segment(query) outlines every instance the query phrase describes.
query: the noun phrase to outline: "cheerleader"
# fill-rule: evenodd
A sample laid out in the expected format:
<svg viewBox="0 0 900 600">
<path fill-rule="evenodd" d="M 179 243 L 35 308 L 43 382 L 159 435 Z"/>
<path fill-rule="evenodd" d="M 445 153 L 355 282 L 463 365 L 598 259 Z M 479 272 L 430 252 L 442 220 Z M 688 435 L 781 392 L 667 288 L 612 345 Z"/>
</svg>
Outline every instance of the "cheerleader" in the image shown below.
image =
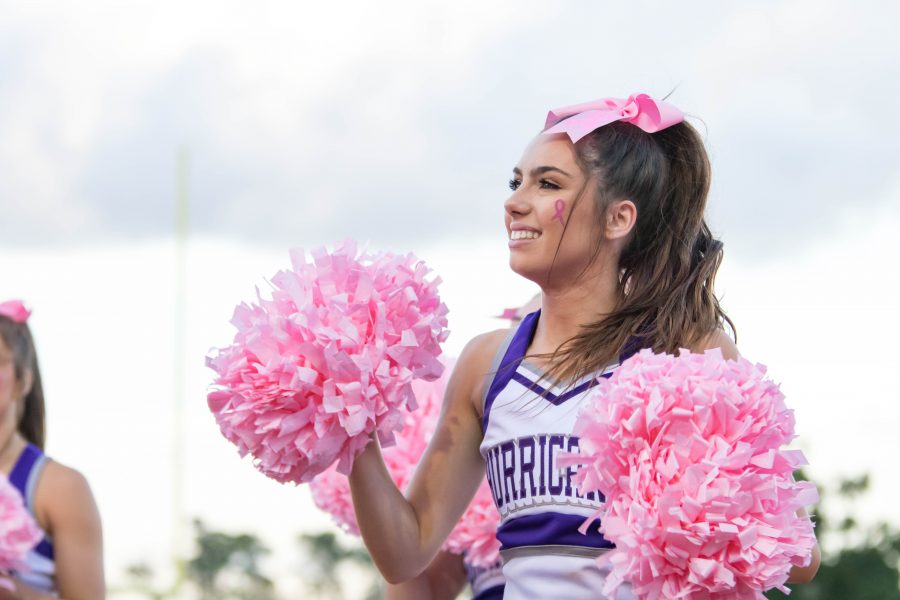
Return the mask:
<svg viewBox="0 0 900 600">
<path fill-rule="evenodd" d="M 30 313 L 20 301 L 0 302 L 0 469 L 23 496 L 26 506 L 44 533 L 43 538 L 27 556 L 28 571 L 14 572 L 5 577 L 16 591 L 0 590 L 1 597 L 22 600 L 40 600 L 54 598 L 69 600 L 99 600 L 105 597 L 100 517 L 89 486 L 82 474 L 49 458 L 44 452 L 45 434 L 45 407 L 37 353 L 28 324 Z"/>
<path fill-rule="evenodd" d="M 514 332 L 500 330 L 479 335 L 466 345 L 450 378 L 437 430 L 405 495 L 398 490 L 384 465 L 378 443 L 374 439 L 354 462 L 350 482 L 360 531 L 377 566 L 387 581 L 398 583 L 422 577 L 486 473 L 502 520 L 498 532 L 508 599 L 565 598 L 572 600 L 599 598 L 608 572 L 596 559 L 612 547 L 593 525 L 584 536 L 577 529 L 601 504 L 596 494 L 580 495 L 571 480 L 572 470 L 555 466 L 558 454 L 578 451 L 578 438 L 571 433 L 578 410 L 597 377 L 609 375 L 640 347 L 673 354 L 683 347 L 698 352 L 718 347 L 726 358 L 738 357 L 737 348 L 725 330 L 734 328 L 714 294 L 715 275 L 722 259 L 722 243 L 713 237 L 704 219 L 710 180 L 710 162 L 699 135 L 673 105 L 637 93 L 627 99 L 608 98 L 550 112 L 544 130 L 529 144 L 513 171 L 504 211 L 511 270 L 541 287 L 541 308 L 528 315 Z M 791 582 L 810 581 L 818 565 L 817 548 L 808 567 L 792 569 Z M 633 598 L 628 586 L 621 587 L 615 598 Z"/>
</svg>

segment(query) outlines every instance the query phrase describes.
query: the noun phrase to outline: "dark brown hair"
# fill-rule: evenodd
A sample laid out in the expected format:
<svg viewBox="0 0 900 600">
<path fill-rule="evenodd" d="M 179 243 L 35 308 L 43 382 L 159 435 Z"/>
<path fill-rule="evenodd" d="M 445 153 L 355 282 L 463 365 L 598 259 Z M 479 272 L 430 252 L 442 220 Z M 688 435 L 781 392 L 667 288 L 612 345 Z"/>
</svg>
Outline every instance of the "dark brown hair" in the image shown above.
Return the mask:
<svg viewBox="0 0 900 600">
<path fill-rule="evenodd" d="M 45 410 L 41 376 L 34 342 L 29 327 L 24 323 L 19 323 L 0 315 L 0 336 L 13 354 L 15 377 L 20 383 L 29 370 L 32 375 L 32 383 L 31 388 L 23 400 L 22 412 L 18 424 L 18 431 L 29 442 L 43 450 L 45 441 Z"/>
<path fill-rule="evenodd" d="M 575 144 L 576 158 L 593 189 L 587 188 L 582 196 L 596 202 L 597 213 L 604 221 L 607 208 L 617 200 L 630 199 L 637 208 L 637 219 L 619 258 L 619 285 L 616 307 L 599 320 L 583 326 L 581 332 L 552 353 L 540 357 L 551 359 L 550 376 L 571 381 L 600 370 L 612 363 L 632 344 L 659 352 L 676 353 L 679 348 L 690 348 L 727 323 L 733 334 L 736 330 L 714 294 L 714 280 L 723 256 L 723 243 L 713 237 L 704 217 L 710 182 L 710 163 L 700 136 L 692 126 L 683 122 L 652 134 L 630 124 L 615 122 L 596 130 Z M 596 260 L 600 245 L 599 238 L 593 255 Z"/>
</svg>

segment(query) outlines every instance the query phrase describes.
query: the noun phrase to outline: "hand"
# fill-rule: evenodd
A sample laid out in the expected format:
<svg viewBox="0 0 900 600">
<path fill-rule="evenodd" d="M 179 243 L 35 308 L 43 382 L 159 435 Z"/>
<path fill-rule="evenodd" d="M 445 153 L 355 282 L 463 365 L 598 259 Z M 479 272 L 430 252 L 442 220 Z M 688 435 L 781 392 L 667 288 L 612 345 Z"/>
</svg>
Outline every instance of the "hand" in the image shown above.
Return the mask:
<svg viewBox="0 0 900 600">
<path fill-rule="evenodd" d="M 0 600 L 20 600 L 20 597 L 16 591 L 16 583 L 12 578 L 4 574 L 0 574 Z"/>
<path fill-rule="evenodd" d="M 49 596 L 40 592 L 9 574 L 0 573 L 0 600 L 51 600 L 57 596 Z"/>
</svg>

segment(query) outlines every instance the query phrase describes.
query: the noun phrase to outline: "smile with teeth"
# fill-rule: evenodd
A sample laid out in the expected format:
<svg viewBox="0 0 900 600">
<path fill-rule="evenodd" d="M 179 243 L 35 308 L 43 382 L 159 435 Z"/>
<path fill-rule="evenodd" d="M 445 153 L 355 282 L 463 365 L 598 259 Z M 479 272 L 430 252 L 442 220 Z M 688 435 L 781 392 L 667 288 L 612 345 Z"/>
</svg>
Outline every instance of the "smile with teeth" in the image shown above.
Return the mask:
<svg viewBox="0 0 900 600">
<path fill-rule="evenodd" d="M 510 232 L 510 240 L 532 239 L 536 239 L 540 237 L 540 232 L 525 230 L 514 230 Z"/>
</svg>

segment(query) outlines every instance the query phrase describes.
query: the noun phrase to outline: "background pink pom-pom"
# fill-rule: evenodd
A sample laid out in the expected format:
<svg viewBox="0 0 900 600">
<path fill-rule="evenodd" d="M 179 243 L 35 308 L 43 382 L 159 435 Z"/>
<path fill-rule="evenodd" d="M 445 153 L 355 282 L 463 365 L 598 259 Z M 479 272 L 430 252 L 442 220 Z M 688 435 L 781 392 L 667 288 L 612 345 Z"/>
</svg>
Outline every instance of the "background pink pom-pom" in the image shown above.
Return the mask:
<svg viewBox="0 0 900 600">
<path fill-rule="evenodd" d="M 42 532 L 24 505 L 21 495 L 5 476 L 0 475 L 0 571 L 21 570 L 27 571 L 28 567 L 25 561 L 28 552 L 34 548 L 43 537 Z"/>
<path fill-rule="evenodd" d="M 311 495 L 316 506 L 329 514 L 341 530 L 356 536 L 360 535 L 356 518 L 347 476 L 340 474 L 334 466 L 315 476 L 309 483 Z"/>
<path fill-rule="evenodd" d="M 338 460 L 337 470 L 348 474 L 354 458 L 362 451 L 374 431 L 385 445 L 393 443 L 393 434 L 401 428 L 405 412 L 416 408 L 410 384 L 417 378 L 432 380 L 441 375 L 440 343 L 446 339 L 447 309 L 436 293 L 440 278 L 425 280 L 430 270 L 412 255 L 358 254 L 354 242 L 339 243 L 330 254 L 324 247 L 313 251 L 310 264 L 301 250 L 291 251 L 292 270 L 278 272 L 271 280 L 273 288 L 270 301 L 258 294 L 257 304 L 237 306 L 232 322 L 238 328 L 233 344 L 207 357 L 207 365 L 216 371 L 215 389 L 208 394 L 208 403 L 224 436 L 237 446 L 241 455 L 252 454 L 255 466 L 266 475 L 281 482 L 306 482 Z"/>
<path fill-rule="evenodd" d="M 781 448 L 794 438 L 794 418 L 776 384 L 765 378 L 765 368 L 743 359 L 725 361 L 717 348 L 703 354 L 657 355 L 645 349 L 624 363 L 609 380 L 602 380 L 580 412 L 574 433 L 580 437 L 580 456 L 570 456 L 561 462 L 582 465 L 575 475 L 582 492 L 600 490 L 607 499 L 600 513 L 602 534 L 617 547 L 603 559 L 613 567 L 604 592 L 610 595 L 624 581 L 630 582 L 634 593 L 641 599 L 704 598 L 762 599 L 764 590 L 784 587 L 792 565 L 808 565 L 815 542 L 811 521 L 796 514 L 797 510 L 819 500 L 813 483 L 793 481 L 792 472 L 806 462 L 801 452 Z"/>
<path fill-rule="evenodd" d="M 465 562 L 474 567 L 486 568 L 495 565 L 500 559 L 500 543 L 496 536 L 500 518 L 488 485 L 485 479 L 481 484 L 467 509 L 445 542 L 442 548 L 449 552 L 459 554 L 465 553 Z"/>
<path fill-rule="evenodd" d="M 406 490 L 435 430 L 447 382 L 454 363 L 450 362 L 441 378 L 433 382 L 413 381 L 412 388 L 419 405 L 419 409 L 405 415 L 403 429 L 396 435 L 396 444 L 383 450 L 384 461 L 391 476 L 399 489 Z M 459 554 L 466 552 L 466 561 L 472 566 L 487 567 L 499 560 L 499 542 L 496 538 L 496 530 L 499 524 L 499 514 L 494 506 L 489 487 L 484 480 L 464 515 L 448 537 L 442 548 L 447 551 Z M 343 530 L 355 535 L 359 533 L 347 477 L 331 468 L 310 481 L 310 487 L 315 504 L 324 511 L 328 512 Z"/>
</svg>

